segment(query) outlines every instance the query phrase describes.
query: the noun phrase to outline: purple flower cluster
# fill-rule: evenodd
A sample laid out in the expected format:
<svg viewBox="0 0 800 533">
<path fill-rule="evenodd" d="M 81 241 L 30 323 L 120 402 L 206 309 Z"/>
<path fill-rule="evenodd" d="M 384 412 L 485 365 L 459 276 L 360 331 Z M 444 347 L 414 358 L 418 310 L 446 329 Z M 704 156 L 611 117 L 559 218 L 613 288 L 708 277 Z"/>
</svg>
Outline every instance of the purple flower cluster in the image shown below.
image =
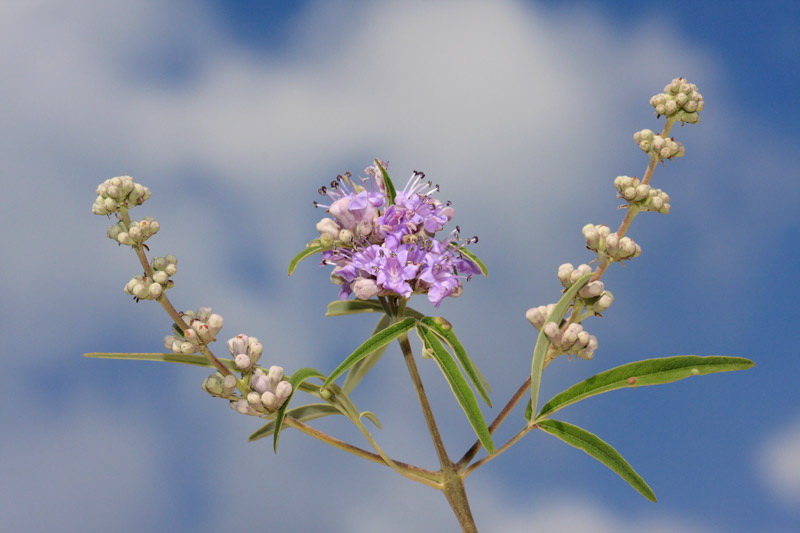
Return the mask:
<svg viewBox="0 0 800 533">
<path fill-rule="evenodd" d="M 442 203 L 433 196 L 439 188 L 425 181 L 423 173 L 415 171 L 404 189 L 396 194 L 394 203 L 389 202 L 381 169 L 377 164 L 365 169 L 368 177 L 355 181 L 349 173 L 339 176 L 327 187 L 322 187 L 319 192 L 331 199 L 328 205 L 315 202 L 315 206 L 325 208 L 331 217 L 322 219 L 317 225 L 321 242 L 332 246 L 323 252 L 321 265 L 335 265 L 330 279 L 341 286 L 338 296 L 344 300 L 352 294 L 359 299 L 394 295 L 407 298 L 414 293 L 424 293 L 437 308 L 444 297 L 461 295 L 463 280 L 481 272 L 479 266 L 459 252 L 458 231 L 453 231 L 443 241 L 434 237 L 455 214 L 449 203 Z M 476 237 L 467 242 L 477 242 Z"/>
</svg>

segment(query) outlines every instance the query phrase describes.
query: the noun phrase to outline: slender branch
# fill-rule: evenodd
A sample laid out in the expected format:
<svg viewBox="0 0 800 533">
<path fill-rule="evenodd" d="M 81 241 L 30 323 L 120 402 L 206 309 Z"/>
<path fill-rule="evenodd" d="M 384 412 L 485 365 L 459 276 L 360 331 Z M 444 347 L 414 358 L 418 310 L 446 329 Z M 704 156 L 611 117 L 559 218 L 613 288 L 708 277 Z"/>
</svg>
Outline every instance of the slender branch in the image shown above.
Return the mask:
<svg viewBox="0 0 800 533">
<path fill-rule="evenodd" d="M 488 427 L 490 434 L 494 432 L 511 412 L 516 405 L 529 389 L 531 380 L 530 375 L 525 381 L 511 397 L 503 408 Z M 456 464 L 457 469 L 462 473 L 465 467 L 475 456 L 482 446 L 478 439 L 472 446 Z"/>
<path fill-rule="evenodd" d="M 452 468 L 452 463 L 447 455 L 442 439 L 420 377 L 417 367 L 414 361 L 413 354 L 407 335 L 403 334 L 398 338 L 410 376 L 418 397 L 424 417 L 430 433 L 442 469 Z"/>
<path fill-rule="evenodd" d="M 537 425 L 531 426 L 529 427 L 526 425 L 507 442 L 498 448 L 492 453 L 473 463 L 463 470 L 463 477 L 466 478 L 471 473 L 479 467 L 500 455 L 524 437 L 530 431 L 538 427 Z"/>
<path fill-rule="evenodd" d="M 389 466 L 383 457 L 377 454 L 356 446 L 350 444 L 312 427 L 290 416 L 286 416 L 284 420 L 285 424 L 336 448 L 381 465 L 385 466 Z M 441 478 L 439 473 L 400 461 L 392 460 L 399 468 L 406 471 L 405 473 L 398 471 L 404 476 L 437 489 L 442 490 L 444 485 L 438 481 Z"/>
</svg>

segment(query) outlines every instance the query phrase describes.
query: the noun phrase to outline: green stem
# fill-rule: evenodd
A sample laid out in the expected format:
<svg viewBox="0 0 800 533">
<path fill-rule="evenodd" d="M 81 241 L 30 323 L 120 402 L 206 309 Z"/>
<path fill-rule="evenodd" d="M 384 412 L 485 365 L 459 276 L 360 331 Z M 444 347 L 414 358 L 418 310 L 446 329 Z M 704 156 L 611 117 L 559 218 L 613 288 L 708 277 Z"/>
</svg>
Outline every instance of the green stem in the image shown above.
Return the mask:
<svg viewBox="0 0 800 533">
<path fill-rule="evenodd" d="M 440 473 L 443 479 L 445 496 L 463 531 L 471 533 L 478 533 L 471 511 L 464 485 L 463 477 L 457 470 L 455 465 L 448 456 L 445 448 L 414 359 L 413 354 L 407 335 L 405 334 L 398 338 L 411 379 L 417 394 L 424 417 L 441 466 Z"/>
<path fill-rule="evenodd" d="M 390 466 L 384 457 L 375 453 L 370 452 L 361 448 L 340 440 L 328 434 L 318 430 L 288 415 L 284 420 L 285 424 L 336 448 L 373 462 L 386 466 Z M 397 468 L 395 470 L 412 480 L 420 482 L 437 489 L 442 490 L 443 484 L 438 481 L 439 477 L 439 473 L 426 469 L 405 463 L 401 461 L 391 460 Z"/>
</svg>

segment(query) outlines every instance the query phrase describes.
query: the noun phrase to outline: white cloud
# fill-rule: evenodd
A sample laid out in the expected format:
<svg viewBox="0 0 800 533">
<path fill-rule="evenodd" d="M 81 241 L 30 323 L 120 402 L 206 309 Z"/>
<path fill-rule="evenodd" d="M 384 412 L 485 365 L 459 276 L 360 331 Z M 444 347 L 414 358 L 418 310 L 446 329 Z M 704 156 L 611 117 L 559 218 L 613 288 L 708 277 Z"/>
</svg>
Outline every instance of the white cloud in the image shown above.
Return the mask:
<svg viewBox="0 0 800 533">
<path fill-rule="evenodd" d="M 790 506 L 797 506 L 800 502 L 800 417 L 783 427 L 771 433 L 764 442 L 757 459 L 757 466 L 763 480 L 772 493 L 782 502 Z"/>
</svg>

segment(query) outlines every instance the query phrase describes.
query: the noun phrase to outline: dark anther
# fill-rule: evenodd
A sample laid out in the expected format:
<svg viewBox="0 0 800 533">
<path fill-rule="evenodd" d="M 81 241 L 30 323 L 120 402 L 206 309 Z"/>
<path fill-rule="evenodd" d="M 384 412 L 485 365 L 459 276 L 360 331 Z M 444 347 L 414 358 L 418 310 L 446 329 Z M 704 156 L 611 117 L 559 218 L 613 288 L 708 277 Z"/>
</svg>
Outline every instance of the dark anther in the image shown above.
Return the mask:
<svg viewBox="0 0 800 533">
<path fill-rule="evenodd" d="M 325 195 L 327 192 L 327 187 L 323 186 L 318 189 L 318 193 L 321 195 Z"/>
<path fill-rule="evenodd" d="M 452 201 L 448 200 L 445 203 L 445 205 L 449 207 L 450 206 L 452 205 Z"/>
<path fill-rule="evenodd" d="M 472 241 L 473 243 L 477 243 L 479 240 L 478 236 L 476 235 L 472 237 Z"/>
</svg>

